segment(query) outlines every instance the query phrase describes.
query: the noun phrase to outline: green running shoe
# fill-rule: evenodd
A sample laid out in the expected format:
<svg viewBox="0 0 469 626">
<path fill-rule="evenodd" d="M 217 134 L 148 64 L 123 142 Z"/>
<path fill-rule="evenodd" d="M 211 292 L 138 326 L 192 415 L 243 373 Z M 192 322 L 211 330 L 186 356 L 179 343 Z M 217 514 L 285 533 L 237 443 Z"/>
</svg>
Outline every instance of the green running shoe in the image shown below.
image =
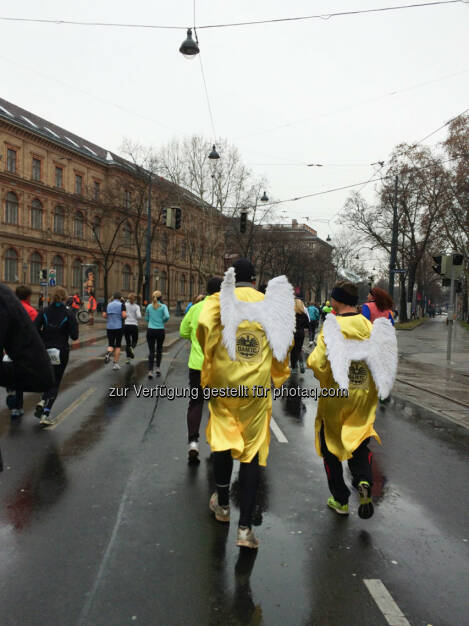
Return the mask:
<svg viewBox="0 0 469 626">
<path fill-rule="evenodd" d="M 327 505 L 337 513 L 341 515 L 347 515 L 349 514 L 349 510 L 348 503 L 342 505 L 331 496 L 327 501 Z"/>
<path fill-rule="evenodd" d="M 361 481 L 358 486 L 358 490 L 360 498 L 360 504 L 358 509 L 358 513 L 359 517 L 363 519 L 367 519 L 371 518 L 374 512 L 374 508 L 371 496 L 371 489 L 370 484 L 366 481 Z"/>
</svg>

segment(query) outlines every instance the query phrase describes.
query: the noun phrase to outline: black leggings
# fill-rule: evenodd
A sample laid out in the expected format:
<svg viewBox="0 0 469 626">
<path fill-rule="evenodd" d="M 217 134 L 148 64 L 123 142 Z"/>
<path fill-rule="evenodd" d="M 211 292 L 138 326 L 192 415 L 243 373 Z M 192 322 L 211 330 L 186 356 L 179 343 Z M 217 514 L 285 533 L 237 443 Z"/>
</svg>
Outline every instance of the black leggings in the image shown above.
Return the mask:
<svg viewBox="0 0 469 626">
<path fill-rule="evenodd" d="M 333 497 L 342 505 L 347 503 L 350 495 L 350 491 L 346 485 L 343 476 L 342 464 L 337 457 L 328 450 L 324 435 L 324 426 L 322 426 L 320 433 L 321 449 L 325 469 L 327 476 L 329 489 Z M 348 461 L 349 468 L 352 474 L 352 484 L 357 489 L 359 482 L 366 481 L 372 486 L 372 454 L 368 448 L 370 438 L 366 438 L 353 453 L 353 456 Z"/>
<path fill-rule="evenodd" d="M 302 350 L 304 339 L 304 330 L 300 332 L 295 332 L 294 337 L 294 345 L 291 351 L 290 357 L 291 367 L 293 369 L 297 367 L 298 360 L 303 365 L 303 355 Z"/>
<path fill-rule="evenodd" d="M 128 358 L 131 358 L 131 354 L 129 348 L 135 348 L 138 342 L 138 326 L 133 324 L 124 325 L 124 332 L 126 344 L 126 354 Z"/>
<path fill-rule="evenodd" d="M 149 370 L 153 369 L 155 358 L 155 343 L 156 345 L 156 366 L 158 369 L 161 363 L 162 353 L 163 344 L 165 336 L 165 329 L 148 329 L 146 337 L 149 349 Z"/>
<path fill-rule="evenodd" d="M 54 386 L 49 389 L 43 393 L 42 398 L 45 402 L 44 408 L 50 410 L 52 407 L 57 397 L 59 389 L 66 367 L 68 363 L 69 355 L 69 350 L 60 349 L 60 364 L 52 366 L 55 382 Z"/>
<path fill-rule="evenodd" d="M 253 513 L 255 506 L 260 473 L 258 459 L 258 453 L 250 463 L 240 463 L 239 481 L 240 513 L 239 526 L 251 527 Z M 220 505 L 227 506 L 229 502 L 229 488 L 233 465 L 233 461 L 230 450 L 213 453 L 214 467 L 214 474 L 217 487 L 218 499 Z"/>
</svg>

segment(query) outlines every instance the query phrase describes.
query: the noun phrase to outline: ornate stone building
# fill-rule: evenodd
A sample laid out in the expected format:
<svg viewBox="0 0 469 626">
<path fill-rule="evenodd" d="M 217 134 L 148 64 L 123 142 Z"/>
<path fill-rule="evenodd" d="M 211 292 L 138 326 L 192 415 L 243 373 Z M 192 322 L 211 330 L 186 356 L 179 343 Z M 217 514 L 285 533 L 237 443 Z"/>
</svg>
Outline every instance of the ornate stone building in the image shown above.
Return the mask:
<svg viewBox="0 0 469 626">
<path fill-rule="evenodd" d="M 29 284 L 33 290 L 33 304 L 43 289 L 40 285 L 40 270 L 55 269 L 57 284 L 65 287 L 68 292 L 82 292 L 86 265 L 93 264 L 97 269 L 95 292 L 100 299 L 116 290 L 140 292 L 144 272 L 149 178 L 147 172 L 122 158 L 66 130 L 0 98 L 0 192 L 1 210 L 0 249 L 0 280 L 13 289 L 20 283 Z M 151 290 L 159 287 L 170 306 L 185 303 L 204 290 L 207 274 L 223 272 L 223 233 L 220 227 L 220 216 L 187 191 L 157 176 L 152 176 L 152 203 Z M 181 207 L 181 229 L 175 230 L 175 212 L 166 219 L 167 208 Z"/>
</svg>

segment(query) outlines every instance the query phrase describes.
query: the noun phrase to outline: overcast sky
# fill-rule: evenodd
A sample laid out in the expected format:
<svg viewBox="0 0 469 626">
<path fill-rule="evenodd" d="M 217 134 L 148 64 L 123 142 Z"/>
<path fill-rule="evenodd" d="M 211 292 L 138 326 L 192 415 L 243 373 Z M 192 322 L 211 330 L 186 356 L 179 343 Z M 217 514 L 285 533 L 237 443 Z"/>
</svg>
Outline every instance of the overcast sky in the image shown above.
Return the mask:
<svg viewBox="0 0 469 626">
<path fill-rule="evenodd" d="M 267 194 L 279 200 L 365 180 L 373 175 L 372 161 L 385 160 L 396 143 L 416 141 L 469 106 L 469 4 L 462 4 L 412 9 L 376 14 L 245 27 L 199 30 L 199 40 L 217 134 L 237 145 L 246 164 L 269 180 Z M 106 148 L 118 152 L 124 136 L 157 148 L 173 138 L 196 133 L 213 137 L 198 59 L 188 61 L 177 51 L 186 31 L 112 28 L 0 22 L 2 45 L 0 55 L 1 96 Z M 24 0 L 3 5 L 0 16 L 192 26 L 193 1 L 103 0 L 96 1 Z M 282 0 L 239 0 L 232 2 L 196 1 L 196 25 L 304 15 L 407 4 L 411 0 L 298 0 L 286 3 Z M 338 227 L 316 220 L 333 219 L 344 203 L 348 192 L 339 192 L 283 205 L 284 217 L 306 219 L 324 238 Z M 443 130 L 427 142 L 430 146 L 444 138 Z M 319 168 L 305 167 L 308 162 L 335 164 Z"/>
</svg>

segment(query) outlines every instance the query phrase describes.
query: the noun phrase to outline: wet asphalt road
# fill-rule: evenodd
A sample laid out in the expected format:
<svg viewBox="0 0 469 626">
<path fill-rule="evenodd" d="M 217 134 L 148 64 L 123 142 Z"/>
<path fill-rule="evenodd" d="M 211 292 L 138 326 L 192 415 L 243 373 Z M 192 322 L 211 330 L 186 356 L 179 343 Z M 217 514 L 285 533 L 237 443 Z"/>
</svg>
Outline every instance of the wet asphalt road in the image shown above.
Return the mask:
<svg viewBox="0 0 469 626">
<path fill-rule="evenodd" d="M 375 463 L 375 517 L 361 521 L 352 498 L 352 514 L 347 518 L 337 516 L 324 505 L 329 495 L 322 465 L 313 448 L 314 400 L 293 398 L 275 401 L 274 417 L 288 442 L 280 443 L 273 434 L 268 466 L 263 472 L 256 519 L 260 548 L 258 552 L 235 548 L 237 516 L 236 482 L 232 491 L 232 522 L 228 527 L 215 522 L 207 509 L 213 481 L 208 445 L 202 442 L 200 466 L 186 465 L 186 399 L 137 398 L 131 389 L 127 398 L 109 398 L 109 387 L 156 383 L 146 380 L 145 347 L 137 348 L 137 364 L 115 372 L 103 365 L 104 343 L 74 351 L 54 413 L 65 417 L 55 429 L 41 429 L 32 413 L 37 396 L 26 396 L 26 413 L 19 424 L 10 424 L 9 412 L 0 408 L 0 442 L 6 470 L 0 474 L 0 626 L 58 625 L 191 624 L 343 625 L 384 626 L 388 623 L 364 584 L 364 579 L 380 579 L 411 625 L 469 626 L 469 484 L 469 432 L 451 423 L 398 412 L 394 408 L 379 409 L 377 428 L 385 445 L 372 445 Z M 168 386 L 186 386 L 188 349 L 181 343 L 163 357 L 163 378 Z M 315 386 L 311 372 L 293 379 L 293 385 Z"/>
</svg>

